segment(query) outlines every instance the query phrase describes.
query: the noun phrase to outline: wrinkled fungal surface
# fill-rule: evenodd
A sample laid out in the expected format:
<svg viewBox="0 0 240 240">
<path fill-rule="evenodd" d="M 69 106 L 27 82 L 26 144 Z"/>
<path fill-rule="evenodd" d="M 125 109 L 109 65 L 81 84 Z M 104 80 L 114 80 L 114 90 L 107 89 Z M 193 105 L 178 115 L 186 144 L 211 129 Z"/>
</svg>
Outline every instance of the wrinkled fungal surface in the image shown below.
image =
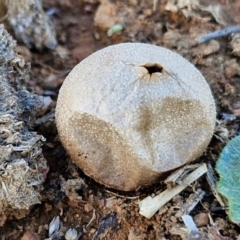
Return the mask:
<svg viewBox="0 0 240 240">
<path fill-rule="evenodd" d="M 74 162 L 88 175 L 106 186 L 122 190 L 134 190 L 140 186 L 156 182 L 161 174 L 174 169 L 199 157 L 207 147 L 212 136 L 215 124 L 215 104 L 209 86 L 201 74 L 194 66 L 177 54 L 164 48 L 140 43 L 123 43 L 108 47 L 96 52 L 85 59 L 74 68 L 64 82 L 59 94 L 56 111 L 56 121 L 61 141 Z"/>
<path fill-rule="evenodd" d="M 38 110 L 42 107 L 42 100 L 37 96 L 28 92 L 24 87 L 24 83 L 28 78 L 29 67 L 26 65 L 22 68 L 18 67 L 19 57 L 14 53 L 13 49 L 15 42 L 3 27 L 3 25 L 0 25 L 0 113 L 0 226 L 2 226 L 7 219 L 12 217 L 21 218 L 25 216 L 32 205 L 39 203 L 40 191 L 48 169 L 46 162 L 42 154 L 41 146 L 43 138 L 30 130 L 34 121 L 34 117 Z"/>
</svg>

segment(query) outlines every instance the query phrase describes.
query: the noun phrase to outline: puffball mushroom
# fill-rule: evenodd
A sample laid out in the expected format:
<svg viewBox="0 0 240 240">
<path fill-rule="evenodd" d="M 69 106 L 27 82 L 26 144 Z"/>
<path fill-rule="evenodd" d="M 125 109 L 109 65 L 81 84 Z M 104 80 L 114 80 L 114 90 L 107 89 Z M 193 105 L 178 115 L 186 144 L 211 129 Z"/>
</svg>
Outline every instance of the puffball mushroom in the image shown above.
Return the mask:
<svg viewBox="0 0 240 240">
<path fill-rule="evenodd" d="M 59 93 L 56 110 L 56 123 L 61 141 L 73 161 L 88 175 L 97 181 L 109 187 L 124 191 L 135 190 L 140 186 L 152 184 L 157 181 L 162 174 L 194 160 L 200 156 L 209 144 L 214 129 L 216 113 L 214 100 L 209 87 L 202 75 L 193 65 L 176 53 L 161 47 L 140 43 L 123 43 L 107 47 L 90 55 L 76 66 L 70 73 L 64 82 Z"/>
</svg>

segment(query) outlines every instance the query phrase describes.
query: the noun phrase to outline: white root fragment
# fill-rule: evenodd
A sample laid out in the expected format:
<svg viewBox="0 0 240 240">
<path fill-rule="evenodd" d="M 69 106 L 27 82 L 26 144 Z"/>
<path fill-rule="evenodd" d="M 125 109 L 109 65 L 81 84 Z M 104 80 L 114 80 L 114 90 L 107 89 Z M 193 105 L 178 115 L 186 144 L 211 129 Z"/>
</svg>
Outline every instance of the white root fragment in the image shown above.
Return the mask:
<svg viewBox="0 0 240 240">
<path fill-rule="evenodd" d="M 208 165 L 208 171 L 206 175 L 206 179 L 212 191 L 212 192 L 221 206 L 224 207 L 228 204 L 226 203 L 224 203 L 224 201 L 218 193 L 216 189 L 217 178 L 216 177 L 211 165 L 209 163 Z"/>
<path fill-rule="evenodd" d="M 155 12 L 157 9 L 158 4 L 158 0 L 153 0 L 153 11 Z"/>
<path fill-rule="evenodd" d="M 195 223 L 190 215 L 184 215 L 183 214 L 182 219 L 190 234 L 191 233 L 198 233 L 198 229 Z"/>
<path fill-rule="evenodd" d="M 187 236 L 184 238 L 183 239 L 191 240 L 196 239 L 203 239 L 200 237 L 202 237 L 194 221 L 193 220 L 192 216 L 189 215 L 189 214 L 195 207 L 203 197 L 205 194 L 205 192 L 203 190 L 199 189 L 197 189 L 194 193 L 189 196 L 184 205 L 185 205 L 185 208 L 181 217 L 184 223 L 187 228 L 188 232 L 188 238 Z"/>
<path fill-rule="evenodd" d="M 184 215 L 185 215 L 189 214 L 202 199 L 204 197 L 205 193 L 203 190 L 199 189 L 197 189 L 196 192 L 195 192 L 189 196 L 188 200 L 186 201 L 186 205 L 184 211 Z"/>
<path fill-rule="evenodd" d="M 193 170 L 195 170 L 198 166 L 199 168 L 199 164 L 193 164 L 191 165 L 186 165 L 176 170 L 164 180 L 165 185 L 166 184 L 173 184 L 178 183 L 176 184 L 181 184 L 182 180 L 187 174 Z"/>
<path fill-rule="evenodd" d="M 206 164 L 204 163 L 205 164 L 200 165 L 196 170 L 183 179 L 182 184 L 172 188 L 173 189 L 167 189 L 163 192 L 153 198 L 149 196 L 141 201 L 139 204 L 140 209 L 139 213 L 149 219 L 162 207 L 175 196 L 181 192 L 183 190 L 189 185 L 200 177 L 205 173 L 208 171 Z"/>
<path fill-rule="evenodd" d="M 91 220 L 89 222 L 86 226 L 87 229 L 89 225 L 90 226 L 91 223 L 95 220 L 96 216 L 95 209 L 93 209 L 93 214 Z"/>
</svg>

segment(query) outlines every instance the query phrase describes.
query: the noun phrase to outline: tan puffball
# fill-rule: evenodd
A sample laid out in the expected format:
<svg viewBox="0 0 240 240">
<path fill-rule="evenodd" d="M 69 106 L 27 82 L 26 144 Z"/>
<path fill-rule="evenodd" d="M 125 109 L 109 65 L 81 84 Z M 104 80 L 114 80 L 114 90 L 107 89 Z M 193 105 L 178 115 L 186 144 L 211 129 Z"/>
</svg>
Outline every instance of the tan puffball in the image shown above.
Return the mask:
<svg viewBox="0 0 240 240">
<path fill-rule="evenodd" d="M 173 52 L 161 47 L 139 43 L 124 43 L 110 46 L 94 53 L 85 59 L 74 68 L 63 83 L 58 98 L 56 112 L 56 122 L 61 141 L 74 162 L 88 175 L 106 186 L 125 191 L 136 189 L 140 186 L 156 182 L 161 174 L 194 160 L 201 155 L 208 145 L 214 130 L 216 113 L 214 101 L 209 86 L 199 71 L 185 59 Z"/>
</svg>

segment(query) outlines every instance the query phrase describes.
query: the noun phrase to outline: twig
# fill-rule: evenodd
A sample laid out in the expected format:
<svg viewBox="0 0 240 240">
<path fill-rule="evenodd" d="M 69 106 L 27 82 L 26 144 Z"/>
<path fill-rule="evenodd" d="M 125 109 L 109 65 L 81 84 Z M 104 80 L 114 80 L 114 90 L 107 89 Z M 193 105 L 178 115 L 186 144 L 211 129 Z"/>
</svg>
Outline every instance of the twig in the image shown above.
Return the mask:
<svg viewBox="0 0 240 240">
<path fill-rule="evenodd" d="M 52 72 L 54 72 L 58 74 L 62 74 L 59 76 L 62 76 L 69 73 L 71 70 L 66 70 L 60 71 L 62 70 L 57 70 L 48 65 L 44 63 L 39 61 L 35 61 L 34 64 L 39 65 L 50 70 Z"/>
<path fill-rule="evenodd" d="M 203 43 L 213 39 L 221 37 L 226 36 L 233 33 L 239 33 L 240 31 L 240 25 L 235 26 L 229 27 L 223 29 L 208 33 L 208 34 L 202 36 L 197 39 L 199 43 Z"/>
<path fill-rule="evenodd" d="M 218 201 L 221 206 L 223 207 L 227 206 L 226 205 L 218 193 L 216 189 L 216 184 L 217 182 L 215 174 L 211 165 L 209 163 L 208 166 L 208 171 L 206 175 L 206 179 L 214 195 Z"/>
<path fill-rule="evenodd" d="M 129 197 L 117 194 L 117 193 L 112 192 L 108 190 L 104 190 L 107 192 L 117 197 L 126 198 L 127 199 L 134 200 L 139 198 L 139 196 Z"/>
<path fill-rule="evenodd" d="M 3 191 L 7 197 L 8 199 L 9 197 L 9 192 L 6 185 L 2 180 L 1 183 Z"/>
<path fill-rule="evenodd" d="M 87 225 L 86 224 L 86 228 L 92 223 L 96 216 L 95 211 L 95 209 L 93 209 L 93 214 L 91 219 Z"/>
<path fill-rule="evenodd" d="M 175 196 L 185 189 L 189 185 L 196 180 L 201 176 L 208 171 L 206 164 L 202 164 L 194 171 L 184 178 L 181 185 L 176 186 L 171 189 L 167 189 L 163 192 L 153 198 L 149 196 L 141 201 L 139 204 L 140 208 L 140 214 L 144 216 L 149 219 L 163 206 Z"/>
<path fill-rule="evenodd" d="M 155 12 L 157 8 L 158 2 L 158 0 L 153 0 L 153 11 Z"/>
<path fill-rule="evenodd" d="M 194 170 L 199 167 L 200 164 L 191 164 L 193 165 L 188 165 L 184 166 L 179 169 L 175 171 L 163 181 L 165 182 L 163 183 L 167 184 L 174 183 L 181 184 L 183 178 L 190 172 Z"/>
<path fill-rule="evenodd" d="M 22 152 L 22 154 L 24 154 L 30 151 L 35 144 L 39 141 L 43 141 L 47 140 L 42 136 L 39 136 L 39 135 L 35 137 L 34 137 L 31 139 L 27 141 L 23 141 L 22 144 L 23 145 L 17 146 L 13 146 L 13 151 L 18 152 Z"/>
<path fill-rule="evenodd" d="M 195 193 L 191 194 L 187 201 L 186 200 L 186 205 L 184 211 L 184 215 L 188 215 L 195 207 L 202 199 L 204 197 L 205 193 L 203 190 L 199 189 L 197 189 Z"/>
<path fill-rule="evenodd" d="M 48 113 L 42 117 L 37 119 L 34 124 L 35 124 L 35 126 L 41 125 L 44 124 L 51 119 L 55 118 L 55 111 L 52 111 Z"/>
</svg>

